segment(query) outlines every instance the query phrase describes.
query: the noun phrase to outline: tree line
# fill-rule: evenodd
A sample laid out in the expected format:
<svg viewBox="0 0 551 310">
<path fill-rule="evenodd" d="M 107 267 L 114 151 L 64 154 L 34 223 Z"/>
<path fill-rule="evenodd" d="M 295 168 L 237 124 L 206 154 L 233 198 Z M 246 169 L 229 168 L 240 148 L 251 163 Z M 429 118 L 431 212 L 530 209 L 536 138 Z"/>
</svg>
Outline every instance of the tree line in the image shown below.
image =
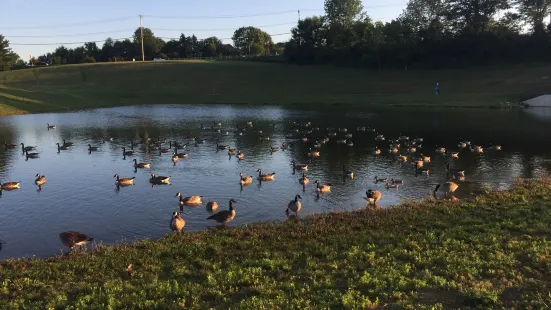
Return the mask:
<svg viewBox="0 0 551 310">
<path fill-rule="evenodd" d="M 283 54 L 286 61 L 299 64 L 322 64 L 326 63 L 373 68 L 404 68 L 418 67 L 425 68 L 458 67 L 469 65 L 551 60 L 551 20 L 545 20 L 551 12 L 551 0 L 410 0 L 401 14 L 395 19 L 386 23 L 373 21 L 364 10 L 361 0 L 324 0 L 325 15 L 309 17 L 302 20 L 291 31 L 292 35 L 289 42 L 274 44 L 270 35 L 256 27 L 242 27 L 233 32 L 233 45 L 224 43 L 215 36 L 200 40 L 195 35 L 189 36 L 181 34 L 179 38 L 166 41 L 156 35 L 148 28 L 143 28 L 144 59 L 163 58 L 186 58 L 226 56 Z M 141 49 L 142 30 L 137 28 L 131 39 L 117 41 L 107 38 L 100 48 L 94 41 L 75 48 L 59 47 L 52 52 L 38 57 L 35 61 L 55 64 L 141 60 Z M 15 65 L 25 64 L 9 48 L 9 43 L 0 34 L 0 70 L 6 70 Z"/>
<path fill-rule="evenodd" d="M 386 23 L 372 21 L 363 9 L 361 0 L 325 0 L 325 15 L 310 17 L 299 21 L 297 26 L 292 29 L 292 37 L 286 45 L 284 55 L 288 62 L 302 64 L 327 63 L 376 68 L 400 68 L 407 69 L 412 67 L 435 68 L 485 64 L 551 60 L 551 20 L 545 20 L 551 12 L 551 0 L 410 0 L 402 13 L 395 19 Z"/>
</svg>

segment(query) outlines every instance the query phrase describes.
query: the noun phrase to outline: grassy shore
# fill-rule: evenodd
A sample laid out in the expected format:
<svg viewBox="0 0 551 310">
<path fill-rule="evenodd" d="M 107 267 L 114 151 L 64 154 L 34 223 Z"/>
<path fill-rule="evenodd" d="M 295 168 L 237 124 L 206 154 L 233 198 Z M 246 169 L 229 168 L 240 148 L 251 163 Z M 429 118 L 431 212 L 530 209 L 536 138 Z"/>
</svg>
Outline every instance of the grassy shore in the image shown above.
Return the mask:
<svg viewBox="0 0 551 310">
<path fill-rule="evenodd" d="M 422 71 L 375 71 L 327 66 L 303 66 L 237 61 L 166 61 L 168 62 L 107 63 L 71 65 L 5 72 L 0 72 L 0 115 L 47 112 L 141 104 L 171 103 L 276 104 L 346 104 L 361 105 L 376 104 L 396 106 L 500 107 L 507 102 L 516 102 L 520 93 L 549 84 L 550 65 L 505 66 L 456 70 Z M 441 84 L 442 96 L 435 96 L 432 89 L 437 81 Z"/>
<path fill-rule="evenodd" d="M 188 309 L 192 308 L 247 309 L 333 309 L 352 308 L 361 309 L 381 307 L 427 309 L 458 308 L 543 308 L 551 306 L 551 200 L 551 180 L 521 180 L 511 190 L 490 192 L 470 202 L 437 202 L 429 200 L 417 203 L 409 203 L 390 209 L 368 210 L 319 215 L 276 223 L 262 223 L 236 228 L 221 228 L 199 233 L 181 233 L 127 245 L 97 246 L 94 251 L 44 259 L 0 261 L 0 308 L 58 308 Z"/>
</svg>

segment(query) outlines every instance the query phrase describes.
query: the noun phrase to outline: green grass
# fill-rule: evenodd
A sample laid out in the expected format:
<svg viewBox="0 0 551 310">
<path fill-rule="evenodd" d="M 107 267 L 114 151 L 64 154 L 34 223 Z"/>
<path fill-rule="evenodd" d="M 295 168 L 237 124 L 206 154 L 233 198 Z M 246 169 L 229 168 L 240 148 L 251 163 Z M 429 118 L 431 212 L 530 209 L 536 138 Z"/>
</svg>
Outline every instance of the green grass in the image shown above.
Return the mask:
<svg viewBox="0 0 551 310">
<path fill-rule="evenodd" d="M 464 308 L 492 308 L 539 309 L 551 306 L 551 180 L 536 180 L 519 180 L 511 190 L 489 192 L 469 202 L 436 202 L 432 200 L 404 204 L 391 209 L 369 210 L 318 215 L 276 223 L 260 223 L 237 228 L 222 228 L 196 233 L 170 234 L 158 240 L 148 240 L 126 245 L 100 246 L 90 253 L 75 252 L 67 256 L 46 259 L 8 260 L 0 262 L 0 309 L 32 308 L 155 309 L 209 308 L 230 309 L 334 309 L 351 308 L 360 309 L 384 307 L 421 309 Z"/>
<path fill-rule="evenodd" d="M 501 107 L 508 101 L 516 101 L 520 93 L 549 84 L 550 65 L 508 66 L 432 71 L 375 71 L 328 66 L 303 66 L 237 61 L 169 61 L 165 62 L 127 63 L 111 63 L 72 65 L 6 72 L 0 72 L 0 115 L 19 113 L 34 113 L 140 104 L 169 103 L 173 104 L 184 103 L 279 104 L 350 104 L 357 105 L 378 104 L 396 106 Z M 437 81 L 441 83 L 442 96 L 435 96 L 432 89 Z"/>
</svg>

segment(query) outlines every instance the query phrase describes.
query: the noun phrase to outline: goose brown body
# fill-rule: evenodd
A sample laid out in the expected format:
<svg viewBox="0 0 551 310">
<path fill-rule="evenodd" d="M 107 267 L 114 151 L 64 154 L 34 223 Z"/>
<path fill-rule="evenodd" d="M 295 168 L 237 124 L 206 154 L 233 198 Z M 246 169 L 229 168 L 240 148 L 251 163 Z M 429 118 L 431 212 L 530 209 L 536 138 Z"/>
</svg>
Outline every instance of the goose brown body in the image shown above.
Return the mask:
<svg viewBox="0 0 551 310">
<path fill-rule="evenodd" d="M 185 221 L 181 216 L 179 212 L 174 212 L 172 217 L 170 221 L 170 228 L 173 232 L 177 232 L 181 231 L 184 227 L 185 225 Z"/>
<path fill-rule="evenodd" d="M 82 233 L 73 231 L 69 231 L 67 232 L 63 232 L 59 234 L 59 237 L 62 243 L 66 246 L 72 249 L 76 246 L 81 246 L 86 244 L 94 240 L 94 238 L 92 238 Z"/>
<path fill-rule="evenodd" d="M 117 173 L 116 175 L 115 173 L 114 178 L 116 178 L 116 183 L 119 185 L 132 185 L 134 182 L 135 177 L 127 178 L 120 178 L 120 177 Z"/>
<path fill-rule="evenodd" d="M 47 181 L 45 176 L 38 174 L 36 174 L 35 184 L 40 185 L 42 185 L 46 183 L 46 181 Z"/>
<path fill-rule="evenodd" d="M 235 218 L 236 213 L 233 207 L 233 204 L 237 202 L 236 201 L 232 199 L 231 199 L 229 203 L 229 210 L 224 210 L 217 213 L 207 218 L 208 219 L 212 219 L 218 222 L 218 223 L 222 223 L 225 224 L 231 221 Z"/>
</svg>

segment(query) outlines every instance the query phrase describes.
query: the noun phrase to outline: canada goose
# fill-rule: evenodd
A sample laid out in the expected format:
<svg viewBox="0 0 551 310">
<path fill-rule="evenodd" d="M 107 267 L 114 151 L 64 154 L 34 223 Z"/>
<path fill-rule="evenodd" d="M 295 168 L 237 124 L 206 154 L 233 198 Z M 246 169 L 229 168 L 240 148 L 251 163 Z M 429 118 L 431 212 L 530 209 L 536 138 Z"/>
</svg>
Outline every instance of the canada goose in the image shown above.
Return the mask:
<svg viewBox="0 0 551 310">
<path fill-rule="evenodd" d="M 444 154 L 446 152 L 446 148 L 442 147 L 438 147 L 438 145 L 435 150 L 436 153 L 439 153 Z"/>
<path fill-rule="evenodd" d="M 150 168 L 150 163 L 138 163 L 136 159 L 133 159 L 135 169 L 136 168 Z"/>
<path fill-rule="evenodd" d="M 363 199 L 365 199 L 371 204 L 372 204 L 376 205 L 381 198 L 382 198 L 382 194 L 381 192 L 376 190 L 368 189 L 366 192 L 366 197 Z"/>
<path fill-rule="evenodd" d="M 445 193 L 446 197 L 450 195 L 454 192 L 456 191 L 459 186 L 459 185 L 453 182 L 445 182 L 447 183 L 439 184 L 437 185 L 433 192 L 436 197 L 436 193 L 440 191 L 441 192 Z"/>
<path fill-rule="evenodd" d="M 240 173 L 240 184 L 243 185 L 247 185 L 251 183 L 252 183 L 253 177 L 251 176 L 243 177 L 243 175 L 244 174 Z"/>
<path fill-rule="evenodd" d="M 210 201 L 206 204 L 206 208 L 208 212 L 212 212 L 218 209 L 218 205 L 216 201 Z"/>
<path fill-rule="evenodd" d="M 274 172 L 270 174 L 262 174 L 262 172 L 260 168 L 256 171 L 259 173 L 258 180 L 266 181 L 270 180 L 274 180 L 275 179 L 275 175 L 276 173 Z"/>
<path fill-rule="evenodd" d="M 303 198 L 299 195 L 296 195 L 295 198 L 288 203 L 288 206 L 285 212 L 288 216 L 290 210 L 296 214 L 300 211 L 301 207 L 301 202 L 298 200 Z"/>
<path fill-rule="evenodd" d="M 339 131 L 342 132 L 347 132 L 347 128 L 339 128 Z"/>
<path fill-rule="evenodd" d="M 302 141 L 306 143 L 307 142 L 310 140 L 306 137 L 304 137 L 303 136 Z"/>
<path fill-rule="evenodd" d="M 102 140 L 105 142 L 113 141 L 113 138 L 112 137 L 108 137 L 102 136 Z"/>
<path fill-rule="evenodd" d="M 447 155 L 451 156 L 453 158 L 459 158 L 459 152 L 448 152 L 448 150 L 446 150 L 444 154 Z"/>
<path fill-rule="evenodd" d="M 401 146 L 400 142 L 399 144 L 398 141 L 394 141 L 396 142 L 390 144 L 391 147 L 394 148 L 400 148 Z"/>
<path fill-rule="evenodd" d="M 450 164 L 448 161 L 446 164 L 446 172 L 455 175 L 460 176 L 464 176 L 465 171 L 462 169 L 455 169 L 457 168 L 452 169 L 450 168 Z"/>
<path fill-rule="evenodd" d="M 73 146 L 73 143 L 71 142 L 66 142 L 66 141 L 65 139 L 61 140 L 63 141 L 63 146 L 67 146 L 68 147 Z"/>
<path fill-rule="evenodd" d="M 319 180 L 317 180 L 315 181 L 316 187 L 316 192 L 325 193 L 331 192 L 331 183 L 323 184 L 320 183 Z"/>
<path fill-rule="evenodd" d="M 374 153 L 376 155 L 380 155 L 381 154 L 381 150 L 377 147 L 376 146 Z"/>
<path fill-rule="evenodd" d="M 348 146 L 350 147 L 354 146 L 354 144 L 350 139 L 347 143 Z"/>
<path fill-rule="evenodd" d="M 483 148 L 480 146 L 471 146 L 471 149 L 470 147 L 471 152 L 479 153 L 483 153 Z"/>
<path fill-rule="evenodd" d="M 281 145 L 281 149 L 284 150 L 289 148 L 289 144 L 285 142 Z"/>
<path fill-rule="evenodd" d="M 36 174 L 35 184 L 38 185 L 42 185 L 46 183 L 46 181 L 47 181 L 45 176 L 38 174 Z"/>
<path fill-rule="evenodd" d="M 173 145 L 175 148 L 184 148 L 187 146 L 183 144 L 176 141 L 173 142 L 170 142 L 169 144 L 169 148 L 172 148 Z M 188 140 L 192 142 L 195 140 L 195 137 L 192 137 L 188 136 Z"/>
<path fill-rule="evenodd" d="M 60 146 L 59 142 L 58 144 L 57 142 L 57 147 L 58 151 L 63 150 L 67 150 L 71 147 L 69 146 L 64 146 L 66 145 Z"/>
<path fill-rule="evenodd" d="M 279 147 L 275 147 L 270 145 L 270 149 L 272 153 L 275 152 L 277 152 L 279 149 Z"/>
<path fill-rule="evenodd" d="M 222 123 L 221 122 L 213 121 L 214 126 L 222 126 Z"/>
<path fill-rule="evenodd" d="M 126 148 L 125 147 L 121 148 L 123 149 L 123 155 L 134 155 L 135 152 L 133 151 L 126 151 Z"/>
<path fill-rule="evenodd" d="M 313 148 L 318 149 L 322 148 L 321 147 L 321 144 L 317 139 L 315 143 L 313 146 Z"/>
<path fill-rule="evenodd" d="M 422 153 L 421 155 L 421 159 L 424 161 L 422 162 L 429 163 L 431 162 L 431 157 L 429 156 L 424 156 Z"/>
<path fill-rule="evenodd" d="M 170 176 L 166 177 L 167 176 L 156 176 L 153 172 L 151 175 L 150 182 L 154 184 L 169 184 Z"/>
<path fill-rule="evenodd" d="M 245 158 L 245 154 L 240 151 L 239 151 L 236 156 L 239 160 L 241 160 Z"/>
<path fill-rule="evenodd" d="M 428 176 L 430 176 L 430 169 L 428 168 L 415 168 L 415 175 L 417 176 L 418 174 L 422 174 Z"/>
<path fill-rule="evenodd" d="M 92 146 L 91 144 L 88 144 L 88 151 L 96 151 L 100 148 L 96 146 Z"/>
<path fill-rule="evenodd" d="M 2 184 L 0 181 L 0 189 L 4 190 L 8 190 L 19 189 L 21 181 L 16 181 L 18 182 L 6 182 Z"/>
<path fill-rule="evenodd" d="M 357 131 L 366 131 L 366 127 L 357 127 Z"/>
<path fill-rule="evenodd" d="M 178 154 L 173 154 L 172 158 L 171 159 L 174 164 L 175 164 L 179 161 L 179 157 Z"/>
<path fill-rule="evenodd" d="M 230 156 L 235 155 L 236 149 L 230 149 L 232 148 L 228 149 L 228 155 Z"/>
<path fill-rule="evenodd" d="M 22 142 L 20 145 L 22 146 L 22 150 L 25 151 L 29 151 L 34 150 L 37 148 L 34 146 L 25 146 Z"/>
<path fill-rule="evenodd" d="M 179 192 L 178 192 L 175 197 L 179 197 L 179 202 L 180 206 L 202 204 L 202 197 L 204 196 L 191 196 L 185 197 Z"/>
<path fill-rule="evenodd" d="M 418 143 L 422 143 L 423 142 L 423 138 L 416 138 L 415 137 L 414 142 Z"/>
<path fill-rule="evenodd" d="M 487 149 L 491 150 L 495 150 L 498 151 L 502 150 L 502 146 L 500 145 L 492 145 L 492 144 L 490 141 L 489 147 Z"/>
<path fill-rule="evenodd" d="M 158 148 L 161 153 L 166 153 L 170 152 L 171 149 L 162 147 L 160 147 Z"/>
<path fill-rule="evenodd" d="M 399 152 L 398 148 L 394 147 L 392 147 L 389 149 L 389 153 L 393 154 L 397 154 Z"/>
<path fill-rule="evenodd" d="M 248 121 L 247 120 L 246 125 L 251 127 L 252 125 L 253 127 L 253 122 L 252 121 Z"/>
<path fill-rule="evenodd" d="M 343 175 L 349 177 L 353 179 L 354 177 L 354 172 L 349 170 L 347 170 L 345 165 L 343 165 Z"/>
<path fill-rule="evenodd" d="M 385 137 L 383 135 L 379 134 L 378 134 L 375 139 L 377 141 L 384 141 L 385 139 Z"/>
<path fill-rule="evenodd" d="M 114 177 L 116 180 L 117 185 L 123 185 L 121 186 L 129 185 L 133 185 L 135 177 L 127 178 L 120 178 L 118 174 L 115 174 Z"/>
<path fill-rule="evenodd" d="M 312 151 L 311 147 L 309 150 L 309 155 L 313 157 L 318 157 L 320 156 L 320 152 L 318 151 Z"/>
<path fill-rule="evenodd" d="M 420 159 L 418 159 L 413 162 L 413 163 L 416 169 L 422 168 L 424 165 L 424 161 Z"/>
<path fill-rule="evenodd" d="M 75 246 L 81 246 L 85 245 L 89 242 L 92 242 L 94 239 L 82 233 L 73 231 L 69 231 L 67 232 L 63 232 L 59 234 L 59 237 L 62 243 L 66 246 L 73 250 Z"/>
<path fill-rule="evenodd" d="M 391 184 L 404 184 L 404 180 L 397 179 L 393 179 L 393 177 L 390 181 Z"/>
<path fill-rule="evenodd" d="M 390 188 L 394 188 L 398 189 L 400 185 L 401 184 L 392 184 L 386 183 L 385 186 L 385 188 L 389 189 Z"/>
<path fill-rule="evenodd" d="M 387 182 L 388 180 L 388 178 L 378 178 L 378 176 L 376 176 L 375 175 L 374 180 L 376 183 L 381 182 Z"/>
<path fill-rule="evenodd" d="M 409 137 L 408 136 L 404 136 L 402 135 L 398 137 L 398 140 L 401 141 L 408 141 L 409 139 Z"/>
<path fill-rule="evenodd" d="M 333 132 L 331 132 L 328 134 L 330 137 L 334 137 L 337 136 L 337 133 Z"/>
<path fill-rule="evenodd" d="M 309 183 L 309 180 L 304 173 L 303 173 L 302 177 L 299 179 L 299 183 L 302 185 L 305 185 Z"/>
<path fill-rule="evenodd" d="M 415 153 L 417 150 L 417 148 L 415 147 L 410 147 L 408 150 L 409 153 Z"/>
<path fill-rule="evenodd" d="M 295 162 L 297 161 L 294 160 L 292 161 L 293 169 L 301 171 L 307 171 L 309 163 L 311 163 L 311 160 L 309 160 L 305 163 L 301 164 Z"/>
<path fill-rule="evenodd" d="M 6 141 L 4 144 L 5 149 L 12 149 L 17 147 L 17 145 L 15 144 L 8 144 Z"/>
<path fill-rule="evenodd" d="M 344 144 L 348 141 L 345 139 L 338 139 L 336 142 L 339 144 Z"/>
<path fill-rule="evenodd" d="M 349 139 L 353 137 L 353 135 L 349 133 L 345 135 L 346 136 L 344 137 Z"/>
<path fill-rule="evenodd" d="M 180 213 L 175 211 L 172 216 L 171 220 L 170 221 L 170 229 L 174 232 L 179 232 L 183 229 L 185 225 L 185 221 L 184 220 L 181 216 Z"/>
<path fill-rule="evenodd" d="M 218 223 L 222 223 L 225 224 L 233 220 L 236 214 L 235 209 L 234 211 L 233 205 L 234 203 L 238 203 L 233 199 L 232 198 L 229 202 L 229 210 L 224 210 L 217 213 L 207 218 L 208 219 L 212 219 L 218 222 Z"/>
<path fill-rule="evenodd" d="M 33 152 L 35 153 L 29 153 L 28 150 L 25 150 L 25 154 L 27 159 L 30 158 L 37 158 L 39 157 L 39 153 Z"/>
<path fill-rule="evenodd" d="M 407 163 L 407 156 L 405 155 L 399 155 L 398 158 L 398 160 L 405 163 L 406 161 Z"/>
<path fill-rule="evenodd" d="M 180 158 L 188 158 L 189 156 L 189 154 L 187 153 L 178 153 L 178 149 L 176 147 L 174 150 L 174 155 L 178 156 Z"/>
<path fill-rule="evenodd" d="M 217 142 L 216 146 L 217 150 L 224 150 L 230 147 L 227 145 L 219 145 Z"/>
<path fill-rule="evenodd" d="M 56 126 L 54 125 L 50 125 L 48 122 L 47 124 L 47 128 L 50 129 L 56 129 Z"/>
</svg>

